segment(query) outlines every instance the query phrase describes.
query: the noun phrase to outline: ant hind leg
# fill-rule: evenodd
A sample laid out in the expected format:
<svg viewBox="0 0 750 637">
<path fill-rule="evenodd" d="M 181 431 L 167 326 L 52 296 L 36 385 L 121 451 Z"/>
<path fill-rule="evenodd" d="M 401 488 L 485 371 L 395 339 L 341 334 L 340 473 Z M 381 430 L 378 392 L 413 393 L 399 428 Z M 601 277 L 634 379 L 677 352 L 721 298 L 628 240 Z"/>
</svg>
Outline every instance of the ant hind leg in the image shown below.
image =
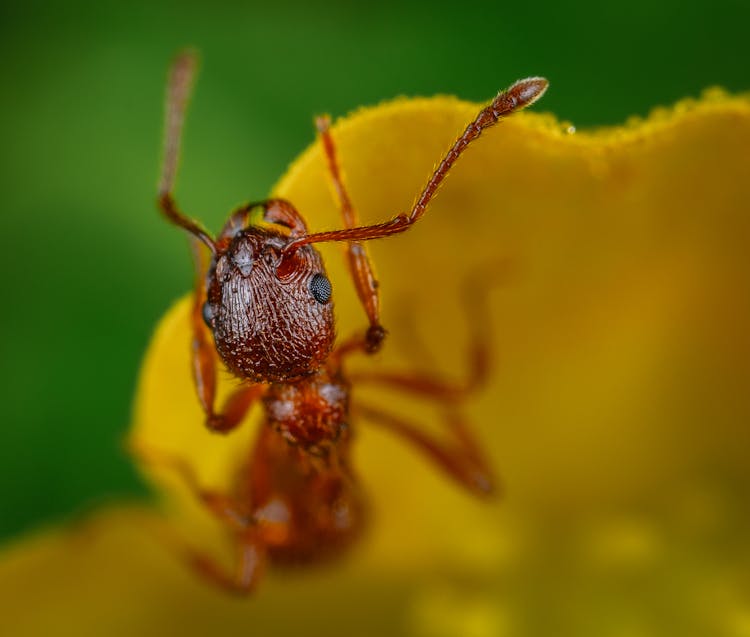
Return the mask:
<svg viewBox="0 0 750 637">
<path fill-rule="evenodd" d="M 232 593 L 243 595 L 251 593 L 259 580 L 264 567 L 265 553 L 259 543 L 249 536 L 239 536 L 236 548 L 235 568 L 231 574 L 225 570 L 213 559 L 202 553 L 192 550 L 183 554 L 187 562 L 197 574 L 220 588 Z"/>
<path fill-rule="evenodd" d="M 249 594 L 261 578 L 265 562 L 265 548 L 254 536 L 251 532 L 233 534 L 235 549 L 234 567 L 231 569 L 221 563 L 213 556 L 199 550 L 185 539 L 170 522 L 162 518 L 157 519 L 150 516 L 144 520 L 144 528 L 159 544 L 185 564 L 199 577 L 217 587 L 232 593 L 243 595 Z"/>
<path fill-rule="evenodd" d="M 161 544 L 177 555 L 201 577 L 230 592 L 244 594 L 250 593 L 259 579 L 265 559 L 265 547 L 257 536 L 255 525 L 248 517 L 238 510 L 234 499 L 216 491 L 202 488 L 192 468 L 182 459 L 151 449 L 133 446 L 130 450 L 139 460 L 151 466 L 161 466 L 176 472 L 182 479 L 189 490 L 232 534 L 237 554 L 235 558 L 235 569 L 231 575 L 212 557 L 198 550 L 190 544 L 166 521 L 161 522 L 157 528 L 153 528 Z"/>
<path fill-rule="evenodd" d="M 131 444 L 129 451 L 134 457 L 147 466 L 154 468 L 161 467 L 177 474 L 188 489 L 217 519 L 228 527 L 238 532 L 244 532 L 251 526 L 251 522 L 246 515 L 239 511 L 233 498 L 217 491 L 205 488 L 200 483 L 192 467 L 184 460 L 168 453 L 138 444 Z"/>
</svg>

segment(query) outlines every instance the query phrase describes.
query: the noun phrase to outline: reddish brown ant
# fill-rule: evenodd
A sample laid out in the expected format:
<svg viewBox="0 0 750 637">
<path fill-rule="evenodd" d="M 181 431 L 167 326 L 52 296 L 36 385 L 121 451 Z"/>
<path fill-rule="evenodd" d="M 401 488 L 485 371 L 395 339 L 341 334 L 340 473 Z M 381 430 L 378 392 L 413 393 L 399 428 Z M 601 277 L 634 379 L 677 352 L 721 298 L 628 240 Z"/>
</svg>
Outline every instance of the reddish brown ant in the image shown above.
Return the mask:
<svg viewBox="0 0 750 637">
<path fill-rule="evenodd" d="M 344 373 L 343 362 L 351 353 L 378 351 L 386 333 L 380 322 L 378 285 L 362 242 L 406 231 L 423 216 L 432 197 L 456 160 L 474 139 L 500 119 L 535 102 L 544 93 L 548 82 L 540 77 L 518 81 L 483 108 L 442 159 L 409 214 L 401 214 L 384 223 L 361 226 L 342 179 L 327 117 L 315 121 L 343 214 L 344 229 L 310 234 L 303 218 L 290 202 L 276 199 L 245 205 L 233 212 L 216 238 L 179 210 L 172 195 L 183 124 L 196 67 L 195 55 L 183 52 L 172 66 L 167 88 L 165 150 L 157 203 L 168 219 L 190 233 L 197 264 L 192 315 L 194 380 L 208 429 L 225 434 L 238 426 L 253 402 L 262 401 L 266 420 L 231 495 L 204 490 L 185 462 L 145 449 L 136 450 L 147 462 L 165 464 L 181 473 L 191 490 L 234 535 L 237 552 L 235 573 L 230 575 L 205 556 L 188 549 L 188 559 L 199 572 L 221 586 L 235 592 L 248 592 L 256 583 L 264 561 L 307 561 L 336 553 L 356 538 L 362 527 L 363 502 L 350 463 L 350 378 Z M 399 434 L 464 487 L 480 495 L 492 491 L 491 472 L 465 424 L 448 408 L 446 422 L 455 442 L 441 443 L 409 422 L 376 408 L 357 405 L 357 414 Z M 370 325 L 365 332 L 334 347 L 334 324 L 330 284 L 320 255 L 312 243 L 345 241 L 349 268 Z M 471 379 L 461 387 L 423 376 L 379 373 L 358 376 L 357 382 L 372 381 L 448 403 L 464 396 L 486 376 L 487 350 L 479 344 L 472 349 Z M 217 353 L 229 371 L 243 381 L 219 412 L 215 407 Z"/>
</svg>

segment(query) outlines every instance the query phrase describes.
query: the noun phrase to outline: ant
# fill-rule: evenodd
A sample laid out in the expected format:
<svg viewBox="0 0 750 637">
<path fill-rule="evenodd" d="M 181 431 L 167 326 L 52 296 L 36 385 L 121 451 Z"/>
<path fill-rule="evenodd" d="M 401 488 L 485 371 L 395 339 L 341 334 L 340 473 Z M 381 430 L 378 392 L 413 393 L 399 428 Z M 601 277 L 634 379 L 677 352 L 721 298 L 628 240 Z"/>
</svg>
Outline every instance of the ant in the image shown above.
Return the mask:
<svg viewBox="0 0 750 637">
<path fill-rule="evenodd" d="M 351 467 L 350 393 L 353 381 L 378 383 L 451 405 L 481 383 L 487 372 L 487 349 L 479 343 L 472 348 L 470 379 L 461 387 L 420 375 L 377 373 L 347 377 L 343 363 L 353 352 L 371 354 L 379 350 L 387 333 L 380 322 L 378 283 L 362 242 L 387 237 L 409 230 L 425 213 L 431 199 L 457 159 L 485 129 L 540 98 L 548 86 L 546 79 L 534 77 L 516 82 L 480 111 L 442 159 L 410 212 L 375 225 L 361 225 L 344 184 L 327 116 L 315 121 L 342 213 L 344 229 L 310 233 L 302 215 L 287 201 L 275 199 L 244 205 L 233 212 L 216 238 L 177 207 L 173 193 L 184 119 L 197 66 L 195 54 L 183 51 L 174 61 L 169 75 L 166 103 L 164 156 L 157 204 L 169 221 L 189 232 L 196 265 L 194 299 L 191 312 L 193 377 L 207 428 L 224 435 L 238 426 L 253 403 L 262 402 L 265 422 L 229 494 L 204 489 L 185 462 L 145 449 L 133 450 L 147 463 L 167 465 L 181 475 L 190 489 L 232 534 L 237 553 L 234 573 L 225 572 L 216 562 L 192 549 L 185 549 L 187 561 L 204 577 L 231 592 L 246 593 L 254 588 L 266 562 L 305 562 L 336 554 L 358 537 L 363 527 L 364 501 Z M 480 496 L 493 491 L 491 472 L 469 430 L 453 410 L 446 410 L 446 423 L 454 442 L 439 442 L 409 422 L 377 408 L 357 404 L 356 414 L 390 429 L 428 457 L 460 485 Z M 370 325 L 366 330 L 334 347 L 334 322 L 331 285 L 315 243 L 345 241 L 349 270 Z M 215 407 L 217 354 L 231 374 L 241 381 L 220 410 Z"/>
</svg>

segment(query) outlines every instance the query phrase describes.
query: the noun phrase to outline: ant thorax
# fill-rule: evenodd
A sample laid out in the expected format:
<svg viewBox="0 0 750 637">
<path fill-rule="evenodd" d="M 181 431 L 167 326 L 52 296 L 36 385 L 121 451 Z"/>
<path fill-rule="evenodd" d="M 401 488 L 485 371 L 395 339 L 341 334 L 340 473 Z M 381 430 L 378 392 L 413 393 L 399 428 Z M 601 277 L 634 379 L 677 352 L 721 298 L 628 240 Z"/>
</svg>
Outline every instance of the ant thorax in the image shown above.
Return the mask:
<svg viewBox="0 0 750 637">
<path fill-rule="evenodd" d="M 310 245 L 303 246 L 294 252 L 291 263 L 285 258 L 283 271 L 279 268 L 283 248 L 290 242 L 289 237 L 277 231 L 256 227 L 251 227 L 237 233 L 225 249 L 218 251 L 207 279 L 207 299 L 203 312 L 206 323 L 212 329 L 217 350 L 228 369 L 238 377 L 258 383 L 273 383 L 291 381 L 308 375 L 321 367 L 331 350 L 335 336 L 331 288 L 320 254 Z"/>
<path fill-rule="evenodd" d="M 326 371 L 321 371 L 302 382 L 278 384 L 273 385 L 263 398 L 266 413 L 270 427 L 277 432 L 289 443 L 297 446 L 314 455 L 325 455 L 332 445 L 341 444 L 348 437 L 349 385 L 340 378 L 331 378 Z"/>
</svg>

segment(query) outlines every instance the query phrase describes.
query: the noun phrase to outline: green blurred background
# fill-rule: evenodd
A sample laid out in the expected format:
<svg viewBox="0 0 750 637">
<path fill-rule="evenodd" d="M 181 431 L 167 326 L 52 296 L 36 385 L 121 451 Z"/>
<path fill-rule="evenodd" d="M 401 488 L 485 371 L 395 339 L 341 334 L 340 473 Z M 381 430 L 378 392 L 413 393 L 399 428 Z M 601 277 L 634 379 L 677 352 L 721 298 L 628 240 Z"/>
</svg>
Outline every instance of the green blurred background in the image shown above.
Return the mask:
<svg viewBox="0 0 750 637">
<path fill-rule="evenodd" d="M 498 3 L 478 5 L 379 2 L 375 8 L 351 3 L 214 2 L 211 9 L 199 2 L 133 2 L 4 2 L 0 8 L 1 76 L 4 98 L 0 104 L 3 266 L 2 363 L 2 428 L 0 432 L 0 538 L 7 538 L 110 498 L 146 493 L 119 446 L 127 425 L 138 365 L 153 326 L 171 302 L 189 288 L 191 269 L 184 236 L 159 219 L 153 204 L 160 152 L 163 87 L 167 65 L 174 51 L 189 43 L 202 51 L 203 67 L 188 126 L 179 197 L 186 209 L 216 229 L 232 206 L 243 200 L 263 198 L 294 156 L 313 140 L 312 115 L 326 110 L 335 116 L 394 96 L 448 93 L 479 102 L 522 75 L 545 74 L 553 83 L 542 107 L 581 127 L 616 124 L 717 84 L 736 92 L 750 88 L 749 3 L 740 0 L 670 1 Z"/>
</svg>

